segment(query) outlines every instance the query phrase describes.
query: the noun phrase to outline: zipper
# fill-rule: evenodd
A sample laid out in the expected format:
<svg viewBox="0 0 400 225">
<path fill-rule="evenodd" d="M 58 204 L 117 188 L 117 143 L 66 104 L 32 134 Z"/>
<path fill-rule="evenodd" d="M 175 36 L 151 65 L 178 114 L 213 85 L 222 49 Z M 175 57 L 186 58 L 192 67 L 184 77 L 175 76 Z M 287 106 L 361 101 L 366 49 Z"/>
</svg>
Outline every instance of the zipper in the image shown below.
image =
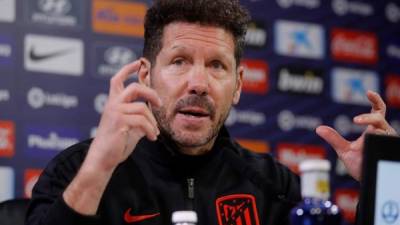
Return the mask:
<svg viewBox="0 0 400 225">
<path fill-rule="evenodd" d="M 195 179 L 193 178 L 188 178 L 186 179 L 187 189 L 185 199 L 186 204 L 185 204 L 187 209 L 190 210 L 194 210 L 194 206 L 195 192 Z"/>
</svg>

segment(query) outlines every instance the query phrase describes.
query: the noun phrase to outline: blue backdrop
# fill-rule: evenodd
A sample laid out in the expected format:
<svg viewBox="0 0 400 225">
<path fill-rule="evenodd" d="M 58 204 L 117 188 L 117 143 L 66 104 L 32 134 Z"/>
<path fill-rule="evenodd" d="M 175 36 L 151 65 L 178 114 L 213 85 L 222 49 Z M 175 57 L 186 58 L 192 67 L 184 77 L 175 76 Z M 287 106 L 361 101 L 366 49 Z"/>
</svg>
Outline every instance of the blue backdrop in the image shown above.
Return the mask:
<svg viewBox="0 0 400 225">
<path fill-rule="evenodd" d="M 347 138 L 353 139 L 359 136 L 364 128 L 351 123 L 353 116 L 370 111 L 370 107 L 365 95 L 367 88 L 380 93 L 388 105 L 388 120 L 399 133 L 400 128 L 400 3 L 395 0 L 374 1 L 351 0 L 241 0 L 251 13 L 252 21 L 246 39 L 246 50 L 242 65 L 246 68 L 244 91 L 240 104 L 234 107 L 226 123 L 233 136 L 244 145 L 258 152 L 269 152 L 296 172 L 298 163 L 305 158 L 328 158 L 332 163 L 332 197 L 342 209 L 348 223 L 352 222 L 358 195 L 358 184 L 349 177 L 343 166 L 337 159 L 333 150 L 314 133 L 315 127 L 322 124 L 331 125 Z M 0 0 L 0 200 L 16 197 L 29 196 L 31 189 L 42 169 L 52 157 L 69 145 L 94 135 L 107 95 L 109 78 L 123 65 L 141 56 L 143 40 L 143 17 L 151 1 L 73 0 Z"/>
</svg>

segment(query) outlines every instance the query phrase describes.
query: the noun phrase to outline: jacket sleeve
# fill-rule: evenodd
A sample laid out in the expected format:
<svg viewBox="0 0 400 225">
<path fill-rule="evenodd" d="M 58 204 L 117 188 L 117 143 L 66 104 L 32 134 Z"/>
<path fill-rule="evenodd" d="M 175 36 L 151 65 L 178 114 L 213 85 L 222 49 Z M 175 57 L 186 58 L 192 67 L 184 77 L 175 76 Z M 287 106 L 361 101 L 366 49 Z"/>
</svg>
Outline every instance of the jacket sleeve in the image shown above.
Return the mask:
<svg viewBox="0 0 400 225">
<path fill-rule="evenodd" d="M 66 188 L 75 176 L 83 161 L 91 141 L 86 141 L 72 146 L 61 153 L 51 161 L 41 175 L 32 192 L 32 197 L 26 216 L 26 220 L 25 224 L 30 225 L 83 225 L 92 225 L 99 224 L 100 217 L 96 216 L 88 216 L 82 215 L 76 212 L 67 205 L 63 199 L 62 194 Z"/>
</svg>

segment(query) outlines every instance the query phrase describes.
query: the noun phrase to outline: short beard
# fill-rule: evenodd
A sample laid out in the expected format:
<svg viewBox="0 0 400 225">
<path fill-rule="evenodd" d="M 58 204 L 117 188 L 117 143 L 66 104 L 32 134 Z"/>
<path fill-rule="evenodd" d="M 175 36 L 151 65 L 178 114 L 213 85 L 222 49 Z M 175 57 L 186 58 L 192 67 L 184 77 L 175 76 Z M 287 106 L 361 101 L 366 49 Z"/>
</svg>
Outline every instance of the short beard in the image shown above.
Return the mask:
<svg viewBox="0 0 400 225">
<path fill-rule="evenodd" d="M 165 137 L 173 141 L 178 147 L 187 148 L 198 148 L 206 145 L 212 141 L 214 141 L 228 116 L 230 108 L 225 112 L 222 113 L 217 123 L 210 128 L 205 136 L 199 138 L 195 138 L 191 135 L 185 135 L 184 132 L 174 131 L 171 126 L 172 121 L 177 112 L 174 111 L 170 118 L 167 118 L 166 109 L 162 106 L 158 108 L 152 108 L 153 114 L 158 124 L 161 134 Z M 211 118 L 217 116 L 214 111 Z M 200 97 L 197 96 L 193 98 Z M 207 151 L 208 149 L 204 149 Z"/>
</svg>

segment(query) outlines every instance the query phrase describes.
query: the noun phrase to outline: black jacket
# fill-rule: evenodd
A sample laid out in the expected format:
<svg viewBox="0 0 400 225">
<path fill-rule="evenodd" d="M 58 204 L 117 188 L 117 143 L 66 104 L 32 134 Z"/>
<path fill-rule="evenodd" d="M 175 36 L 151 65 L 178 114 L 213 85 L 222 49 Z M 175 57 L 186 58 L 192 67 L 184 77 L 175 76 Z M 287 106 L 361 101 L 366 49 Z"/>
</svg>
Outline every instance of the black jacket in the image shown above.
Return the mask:
<svg viewBox="0 0 400 225">
<path fill-rule="evenodd" d="M 267 154 L 263 155 L 252 153 L 233 142 L 226 131 L 222 129 L 212 150 L 204 155 L 200 156 L 191 156 L 180 154 L 173 145 L 162 139 L 152 143 L 143 137 L 129 158 L 117 167 L 102 197 L 96 216 L 83 216 L 70 209 L 63 200 L 62 193 L 74 177 L 85 157 L 91 141 L 82 142 L 71 147 L 64 151 L 51 161 L 42 174 L 34 188 L 31 202 L 26 219 L 27 225 L 76 225 L 103 224 L 107 225 L 132 224 L 171 224 L 171 215 L 173 211 L 191 209 L 197 212 L 200 225 L 233 225 L 237 224 L 248 225 L 283 225 L 288 224 L 288 215 L 290 210 L 300 199 L 299 178 Z"/>
</svg>

